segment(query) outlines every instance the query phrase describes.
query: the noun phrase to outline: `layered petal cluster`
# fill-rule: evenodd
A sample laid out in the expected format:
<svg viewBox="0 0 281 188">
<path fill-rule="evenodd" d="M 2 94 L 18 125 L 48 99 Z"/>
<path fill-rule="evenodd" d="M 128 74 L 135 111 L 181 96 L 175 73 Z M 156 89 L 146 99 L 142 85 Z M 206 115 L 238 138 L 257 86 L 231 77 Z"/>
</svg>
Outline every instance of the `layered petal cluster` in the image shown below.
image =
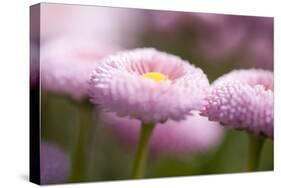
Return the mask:
<svg viewBox="0 0 281 188">
<path fill-rule="evenodd" d="M 262 87 L 266 90 L 274 91 L 274 81 L 273 72 L 271 71 L 259 69 L 250 69 L 246 70 L 235 70 L 220 77 L 216 80 L 214 81 L 213 85 L 215 86 L 223 84 L 237 82 L 241 84 L 244 84 L 254 87 L 258 85 Z"/>
<path fill-rule="evenodd" d="M 249 70 L 235 70 L 221 77 L 215 81 L 211 89 L 210 94 L 206 99 L 207 102 L 202 111 L 202 114 L 206 116 L 211 120 L 218 121 L 222 124 L 228 127 L 245 130 L 254 134 L 260 134 L 273 139 L 274 107 L 274 100 L 273 73 L 270 71 L 251 69 Z"/>
<path fill-rule="evenodd" d="M 199 153 L 203 153 L 213 149 L 219 144 L 222 138 L 223 134 L 223 129 L 218 123 L 209 121 L 206 117 L 203 117 L 193 111 L 192 116 L 188 116 L 185 120 L 177 121 L 169 120 L 164 123 L 158 123 L 155 128 L 152 136 L 150 142 L 150 148 L 151 152 L 155 155 L 164 154 L 168 155 L 170 154 L 178 156 L 182 156 L 184 154 L 188 154 L 190 155 Z M 139 120 L 135 119 L 131 119 L 127 117 L 119 117 L 111 113 L 102 112 L 101 114 L 102 120 L 105 125 L 113 134 L 119 138 L 122 143 L 124 143 L 133 148 L 137 145 L 140 132 L 141 124 Z"/>
<path fill-rule="evenodd" d="M 202 70 L 176 56 L 161 52 L 151 48 L 144 48 L 142 49 L 136 49 L 128 51 L 124 51 L 108 57 L 103 60 L 92 73 L 90 83 L 90 96 L 92 102 L 101 105 L 106 111 L 114 112 L 120 116 L 127 116 L 141 120 L 142 122 L 151 123 L 163 122 L 169 119 L 176 120 L 183 120 L 190 111 L 198 109 L 202 106 L 202 100 L 206 93 L 209 87 L 209 82 Z"/>
<path fill-rule="evenodd" d="M 45 142 L 41 142 L 40 155 L 40 180 L 41 184 L 53 184 L 64 183 L 67 179 L 70 173 L 70 159 L 68 155 L 58 147 L 56 145 Z"/>
<path fill-rule="evenodd" d="M 87 82 L 90 76 L 92 69 L 96 66 L 97 62 L 107 55 L 114 52 L 118 50 L 119 48 L 108 45 L 88 37 L 67 36 L 67 37 L 58 38 L 50 41 L 48 43 L 44 44 L 41 50 L 41 55 L 40 59 L 41 63 L 41 81 L 43 89 L 53 92 L 69 96 L 74 99 L 79 100 L 87 97 L 87 89 L 88 85 Z"/>
</svg>

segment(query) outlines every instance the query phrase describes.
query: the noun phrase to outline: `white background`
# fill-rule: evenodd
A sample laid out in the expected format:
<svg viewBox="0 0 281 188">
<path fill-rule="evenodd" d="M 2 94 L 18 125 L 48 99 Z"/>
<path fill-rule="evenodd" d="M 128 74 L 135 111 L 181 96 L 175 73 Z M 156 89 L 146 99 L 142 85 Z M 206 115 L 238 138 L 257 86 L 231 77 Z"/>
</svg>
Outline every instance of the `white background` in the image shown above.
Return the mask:
<svg viewBox="0 0 281 188">
<path fill-rule="evenodd" d="M 40 1 L 8 0 L 5 2 L 1 1 L 0 20 L 0 83 L 0 183 L 0 187 L 38 187 L 28 181 L 29 149 L 28 145 L 29 131 L 29 92 L 28 87 L 29 75 L 29 6 Z M 184 178 L 173 178 L 157 180 L 129 181 L 98 183 L 74 184 L 55 186 L 53 187 L 95 187 L 99 188 L 118 187 L 126 188 L 150 187 L 172 188 L 177 187 L 225 187 L 229 188 L 236 187 L 279 187 L 276 182 L 280 181 L 280 138 L 281 134 L 280 127 L 280 70 L 281 61 L 280 54 L 281 50 L 280 46 L 281 24 L 280 7 L 278 12 L 278 1 L 270 0 L 263 1 L 241 0 L 171 0 L 167 1 L 163 0 L 141 0 L 137 1 L 129 0 L 63 0 L 49 1 L 45 0 L 44 2 L 50 2 L 98 5 L 108 5 L 122 7 L 133 7 L 157 9 L 177 10 L 220 13 L 251 15 L 274 16 L 275 20 L 275 84 L 275 109 L 275 172 L 243 174 L 217 175 L 188 177 Z"/>
</svg>

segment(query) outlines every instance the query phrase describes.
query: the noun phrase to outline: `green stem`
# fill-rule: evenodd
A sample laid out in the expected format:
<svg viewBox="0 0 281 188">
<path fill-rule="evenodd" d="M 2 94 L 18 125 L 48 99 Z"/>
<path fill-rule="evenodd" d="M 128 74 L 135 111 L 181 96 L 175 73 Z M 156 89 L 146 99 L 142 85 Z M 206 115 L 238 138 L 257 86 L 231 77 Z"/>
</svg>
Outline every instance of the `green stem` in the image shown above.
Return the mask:
<svg viewBox="0 0 281 188">
<path fill-rule="evenodd" d="M 155 125 L 151 124 L 142 124 L 141 127 L 141 131 L 138 144 L 136 153 L 133 166 L 132 174 L 132 178 L 137 179 L 139 179 L 143 177 L 145 167 L 146 163 L 147 153 L 148 153 L 149 141 L 152 135 Z"/>
<path fill-rule="evenodd" d="M 259 170 L 258 169 L 258 168 L 261 152 L 263 145 L 263 144 L 265 140 L 263 137 L 255 135 L 249 135 L 249 146 L 248 163 L 248 171 L 250 172 Z"/>
<path fill-rule="evenodd" d="M 86 103 L 82 103 L 77 105 L 78 113 L 79 117 L 78 134 L 77 142 L 74 149 L 72 159 L 72 173 L 70 177 L 70 182 L 86 181 L 87 171 L 86 172 L 87 166 L 87 162 L 88 158 L 89 148 L 91 148 L 91 137 L 93 132 L 92 115 L 92 106 Z"/>
</svg>

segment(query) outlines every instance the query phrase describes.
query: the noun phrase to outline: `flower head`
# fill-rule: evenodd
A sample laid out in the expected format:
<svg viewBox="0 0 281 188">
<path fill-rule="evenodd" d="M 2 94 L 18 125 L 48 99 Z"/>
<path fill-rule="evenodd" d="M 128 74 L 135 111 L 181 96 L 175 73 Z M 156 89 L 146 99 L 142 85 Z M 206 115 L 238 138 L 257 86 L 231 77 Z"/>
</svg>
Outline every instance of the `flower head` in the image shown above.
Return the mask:
<svg viewBox="0 0 281 188">
<path fill-rule="evenodd" d="M 90 92 L 91 101 L 100 105 L 107 111 L 114 112 L 120 116 L 129 116 L 140 120 L 144 122 L 151 123 L 163 122 L 169 119 L 178 120 L 182 120 L 191 111 L 200 108 L 202 104 L 202 99 L 209 86 L 208 79 L 202 70 L 175 56 L 149 48 L 137 49 L 129 51 L 121 52 L 104 59 L 93 72 L 90 81 Z"/>
<path fill-rule="evenodd" d="M 43 88 L 49 91 L 66 95 L 70 96 L 75 99 L 79 100 L 85 98 L 87 95 L 87 88 L 88 86 L 87 81 L 89 78 L 91 70 L 96 66 L 97 62 L 110 53 L 117 51 L 118 48 L 110 45 L 106 45 L 91 38 L 83 37 L 68 36 L 68 37 L 59 38 L 51 41 L 46 44 L 42 47 L 41 54 L 41 81 Z"/>
<path fill-rule="evenodd" d="M 202 153 L 212 149 L 220 143 L 223 133 L 223 129 L 218 123 L 209 121 L 206 117 L 199 116 L 198 113 L 193 112 L 193 116 L 189 116 L 184 120 L 178 122 L 171 120 L 169 120 L 164 123 L 158 123 L 156 126 L 150 141 L 150 149 L 153 154 L 171 154 L 182 155 L 183 153 L 190 154 Z M 102 120 L 107 128 L 116 136 L 123 142 L 131 146 L 136 146 L 139 138 L 141 122 L 136 119 L 131 119 L 127 117 L 119 117 L 111 113 L 102 112 L 101 114 Z"/>
<path fill-rule="evenodd" d="M 269 71 L 253 69 L 248 70 L 235 70 L 221 77 L 215 81 L 211 89 L 210 94 L 206 99 L 207 103 L 203 109 L 202 114 L 209 117 L 210 120 L 217 121 L 228 127 L 246 130 L 255 134 L 261 134 L 273 139 L 274 104 L 273 87 L 273 73 Z"/>
<path fill-rule="evenodd" d="M 40 180 L 41 184 L 52 184 L 61 183 L 65 182 L 69 175 L 70 169 L 70 160 L 68 155 L 67 155 L 60 149 L 55 145 L 48 143 L 44 142 L 41 144 L 40 157 Z"/>
</svg>

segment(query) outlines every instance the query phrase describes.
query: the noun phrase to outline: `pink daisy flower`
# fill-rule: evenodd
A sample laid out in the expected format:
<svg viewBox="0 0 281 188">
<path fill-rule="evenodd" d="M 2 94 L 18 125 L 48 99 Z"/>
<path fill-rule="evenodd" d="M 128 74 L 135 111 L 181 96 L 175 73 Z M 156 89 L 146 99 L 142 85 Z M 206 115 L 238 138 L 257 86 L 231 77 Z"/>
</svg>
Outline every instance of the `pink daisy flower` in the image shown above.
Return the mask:
<svg viewBox="0 0 281 188">
<path fill-rule="evenodd" d="M 49 143 L 43 142 L 41 143 L 40 158 L 40 180 L 41 184 L 53 184 L 64 183 L 67 179 L 70 173 L 70 159 L 68 155 L 66 154 L 59 148 L 55 145 Z"/>
<path fill-rule="evenodd" d="M 176 56 L 161 52 L 151 48 L 142 48 L 118 53 L 103 60 L 92 73 L 89 92 L 92 102 L 101 105 L 106 111 L 114 112 L 120 116 L 127 116 L 138 119 L 146 123 L 151 123 L 164 122 L 169 119 L 176 120 L 182 120 L 191 111 L 202 107 L 202 100 L 209 86 L 208 79 L 201 69 L 197 68 Z"/>
<path fill-rule="evenodd" d="M 91 38 L 86 37 L 82 37 L 68 36 L 69 37 L 58 38 L 47 43 L 42 47 L 41 52 L 41 82 L 44 89 L 53 92 L 70 96 L 74 99 L 79 100 L 85 98 L 87 95 L 87 89 L 88 85 L 87 82 L 90 76 L 91 70 L 95 67 L 97 62 L 107 55 L 118 50 L 118 48 L 111 45 L 107 45 Z"/>
<path fill-rule="evenodd" d="M 220 142 L 222 138 L 223 134 L 223 129 L 218 123 L 209 121 L 206 117 L 199 116 L 198 113 L 193 113 L 193 116 L 188 116 L 186 120 L 178 121 L 169 120 L 164 123 L 158 123 L 156 126 L 152 136 L 150 140 L 150 151 L 154 154 L 170 154 L 180 156 L 184 153 L 189 154 L 203 153 L 210 150 L 215 148 Z M 102 120 L 106 127 L 110 129 L 121 141 L 129 145 L 134 147 L 137 145 L 140 133 L 141 121 L 135 119 L 131 119 L 127 117 L 119 117 L 111 113 L 102 112 L 101 114 Z"/>
<path fill-rule="evenodd" d="M 228 127 L 245 130 L 254 134 L 261 134 L 273 139 L 274 106 L 273 72 L 269 71 L 254 69 L 249 70 L 235 70 L 221 77 L 215 81 L 211 89 L 210 94 L 206 99 L 207 103 L 202 110 L 202 114 L 209 117 L 210 120 L 217 121 Z"/>
</svg>

